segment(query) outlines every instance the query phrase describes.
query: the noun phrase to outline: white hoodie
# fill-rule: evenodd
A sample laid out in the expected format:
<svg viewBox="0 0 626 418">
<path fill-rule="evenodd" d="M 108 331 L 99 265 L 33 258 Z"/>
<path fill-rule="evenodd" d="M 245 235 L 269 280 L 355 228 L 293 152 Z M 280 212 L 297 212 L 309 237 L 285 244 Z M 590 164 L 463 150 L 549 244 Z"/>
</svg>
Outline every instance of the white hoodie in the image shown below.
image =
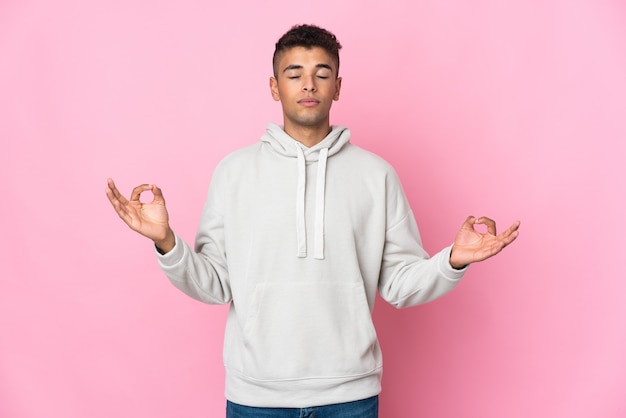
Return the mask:
<svg viewBox="0 0 626 418">
<path fill-rule="evenodd" d="M 347 402 L 379 394 L 382 371 L 382 358 L 371 316 L 377 289 L 385 300 L 399 308 L 431 301 L 453 289 L 465 271 L 454 270 L 449 263 L 450 246 L 430 259 L 423 249 L 413 215 L 394 170 L 382 159 L 349 143 L 349 130 L 335 126 L 322 142 L 309 149 L 291 138 L 277 125 L 270 123 L 260 142 L 232 153 L 219 164 L 214 173 L 199 227 L 194 251 L 177 236 L 174 250 L 158 257 L 160 265 L 174 285 L 192 297 L 210 304 L 231 303 L 225 332 L 224 359 L 226 370 L 226 398 L 233 402 L 257 407 L 301 407 Z"/>
</svg>

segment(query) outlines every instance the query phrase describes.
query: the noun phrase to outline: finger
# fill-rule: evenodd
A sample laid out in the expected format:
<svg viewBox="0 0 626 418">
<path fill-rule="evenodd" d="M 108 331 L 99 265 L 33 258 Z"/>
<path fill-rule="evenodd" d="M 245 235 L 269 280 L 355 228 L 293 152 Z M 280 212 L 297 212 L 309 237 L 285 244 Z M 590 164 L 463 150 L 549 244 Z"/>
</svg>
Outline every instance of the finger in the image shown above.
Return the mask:
<svg viewBox="0 0 626 418">
<path fill-rule="evenodd" d="M 130 224 L 130 216 L 126 205 L 122 204 L 118 198 L 116 198 L 111 189 L 107 189 L 106 192 L 108 198 L 114 209 L 118 215 L 125 223 Z"/>
<path fill-rule="evenodd" d="M 505 246 L 507 246 L 517 239 L 519 235 L 519 231 L 515 231 L 509 235 L 506 239 L 504 245 Z"/>
<path fill-rule="evenodd" d="M 500 244 L 502 249 L 506 247 L 516 240 L 519 234 L 516 232 L 512 234 L 500 239 L 498 239 L 498 241 Z"/>
<path fill-rule="evenodd" d="M 487 217 L 480 217 L 475 223 L 487 225 L 486 226 L 487 228 L 487 232 L 495 236 L 496 234 L 496 222 L 491 219 Z"/>
<path fill-rule="evenodd" d="M 155 185 L 152 185 L 152 192 L 154 197 L 153 201 L 156 202 L 165 203 L 165 200 L 161 189 Z"/>
<path fill-rule="evenodd" d="M 118 204 L 119 206 L 119 197 L 120 197 L 119 193 L 115 187 L 114 183 L 109 179 L 107 186 L 105 190 L 107 197 L 112 205 Z"/>
<path fill-rule="evenodd" d="M 115 193 L 116 187 L 112 179 L 108 178 L 107 181 L 107 186 L 105 190 L 108 197 L 109 196 L 110 196 L 110 200 L 115 197 Z"/>
<path fill-rule="evenodd" d="M 150 190 L 152 189 L 152 185 L 147 184 L 143 184 L 134 188 L 131 194 L 130 202 L 131 201 L 139 201 L 140 199 L 140 195 L 145 191 Z"/>
<path fill-rule="evenodd" d="M 105 191 L 107 197 L 111 204 L 115 206 L 116 203 L 119 204 L 119 201 L 115 196 L 113 192 L 110 188 L 107 188 Z"/>
<path fill-rule="evenodd" d="M 516 221 L 505 231 L 500 235 L 504 237 L 510 235 L 517 231 L 519 229 L 520 223 L 519 221 Z"/>
<path fill-rule="evenodd" d="M 508 245 L 512 242 L 519 236 L 519 232 L 518 230 L 520 225 L 520 221 L 517 221 L 503 233 L 501 235 L 499 238 L 500 239 L 506 244 L 504 245 Z"/>
<path fill-rule="evenodd" d="M 470 216 L 467 217 L 463 224 L 461 228 L 464 229 L 469 229 L 473 230 L 473 226 L 476 222 L 476 218 L 475 217 L 470 215 Z"/>
<path fill-rule="evenodd" d="M 110 190 L 111 195 L 120 202 L 120 204 L 124 205 L 128 202 L 126 198 L 120 193 L 115 184 L 113 180 L 109 178 L 107 181 L 108 185 L 108 190 L 107 194 L 108 196 Z"/>
</svg>

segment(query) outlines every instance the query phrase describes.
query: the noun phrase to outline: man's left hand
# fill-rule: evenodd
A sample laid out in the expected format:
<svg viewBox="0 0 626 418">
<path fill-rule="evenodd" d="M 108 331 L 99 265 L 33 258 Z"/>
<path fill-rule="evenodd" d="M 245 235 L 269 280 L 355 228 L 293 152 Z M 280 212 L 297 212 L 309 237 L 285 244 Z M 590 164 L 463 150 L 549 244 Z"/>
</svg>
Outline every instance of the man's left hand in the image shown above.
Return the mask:
<svg viewBox="0 0 626 418">
<path fill-rule="evenodd" d="M 474 262 L 482 261 L 497 254 L 505 247 L 511 243 L 518 237 L 520 223 L 518 220 L 505 231 L 499 235 L 496 235 L 496 222 L 486 217 L 476 218 L 470 215 L 464 223 L 456 236 L 450 257 L 450 263 L 453 268 L 457 269 L 461 269 Z M 479 224 L 486 225 L 487 229 L 486 233 L 479 233 L 474 226 Z"/>
</svg>

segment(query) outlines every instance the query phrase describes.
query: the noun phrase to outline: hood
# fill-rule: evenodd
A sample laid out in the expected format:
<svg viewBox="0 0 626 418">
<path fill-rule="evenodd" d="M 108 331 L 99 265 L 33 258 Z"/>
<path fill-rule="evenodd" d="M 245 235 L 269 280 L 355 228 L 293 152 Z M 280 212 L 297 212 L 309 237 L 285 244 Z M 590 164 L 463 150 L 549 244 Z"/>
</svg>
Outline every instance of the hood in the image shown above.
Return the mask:
<svg viewBox="0 0 626 418">
<path fill-rule="evenodd" d="M 317 162 L 317 177 L 315 199 L 315 222 L 314 259 L 324 259 L 324 222 L 326 171 L 327 159 L 341 150 L 344 145 L 349 142 L 350 133 L 347 128 L 339 126 L 332 126 L 330 132 L 321 142 L 310 148 L 295 140 L 283 131 L 282 127 L 273 123 L 268 123 L 266 132 L 260 140 L 269 144 L 275 152 L 285 157 L 297 159 L 297 186 L 294 192 L 296 201 L 297 257 L 307 257 L 307 236 L 305 215 L 306 175 L 306 162 Z"/>
<path fill-rule="evenodd" d="M 268 123 L 266 133 L 262 136 L 261 141 L 270 144 L 275 151 L 283 156 L 297 158 L 300 150 L 302 151 L 306 161 L 318 161 L 320 156 L 320 151 L 327 148 L 328 156 L 331 156 L 338 152 L 350 139 L 350 133 L 348 129 L 342 126 L 332 126 L 330 132 L 321 142 L 310 148 L 307 147 L 289 136 L 283 129 L 283 127 L 273 123 Z"/>
</svg>

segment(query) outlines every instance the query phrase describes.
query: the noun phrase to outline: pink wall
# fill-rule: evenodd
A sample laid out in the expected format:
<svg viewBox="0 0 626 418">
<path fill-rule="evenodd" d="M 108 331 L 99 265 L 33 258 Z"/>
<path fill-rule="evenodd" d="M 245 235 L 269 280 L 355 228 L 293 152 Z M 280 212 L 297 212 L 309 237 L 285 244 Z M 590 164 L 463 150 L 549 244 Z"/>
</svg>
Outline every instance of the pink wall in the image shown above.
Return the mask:
<svg viewBox="0 0 626 418">
<path fill-rule="evenodd" d="M 343 91 L 331 121 L 351 127 L 354 143 L 381 154 L 397 168 L 416 213 L 427 249 L 433 252 L 450 243 L 466 214 L 491 215 L 503 226 L 522 219 L 521 239 L 496 258 L 472 268 L 455 292 L 431 304 L 398 312 L 380 300 L 374 313 L 386 358 L 381 417 L 521 417 L 614 418 L 626 416 L 626 283 L 623 272 L 626 117 L 626 5 L 618 0 L 538 1 L 343 1 L 291 2 L 275 0 L 238 2 L 162 1 L 3 0 L 0 4 L 0 109 L 2 221 L 0 297 L 0 417 L 219 417 L 224 409 L 221 347 L 226 308 L 199 304 L 174 289 L 157 268 L 150 244 L 124 227 L 103 195 L 106 178 L 112 176 L 126 193 L 137 183 L 154 182 L 164 188 L 175 230 L 192 241 L 212 169 L 224 154 L 258 139 L 267 121 L 280 121 L 280 108 L 269 95 L 270 58 L 275 40 L 294 23 L 317 23 L 334 31 L 344 45 L 342 59 Z"/>
</svg>

